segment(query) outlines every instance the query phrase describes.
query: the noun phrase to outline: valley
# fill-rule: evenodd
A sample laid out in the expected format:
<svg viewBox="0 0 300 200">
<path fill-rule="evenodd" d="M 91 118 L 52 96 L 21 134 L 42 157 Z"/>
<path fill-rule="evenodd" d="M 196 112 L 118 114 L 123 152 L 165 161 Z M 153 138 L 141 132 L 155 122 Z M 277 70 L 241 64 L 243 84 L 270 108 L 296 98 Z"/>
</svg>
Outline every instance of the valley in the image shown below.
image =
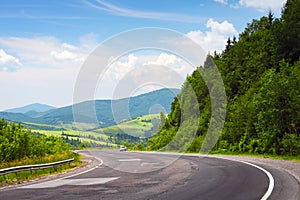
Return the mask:
<svg viewBox="0 0 300 200">
<path fill-rule="evenodd" d="M 60 137 L 74 148 L 92 147 L 95 148 L 116 148 L 126 142 L 133 145 L 140 143 L 143 140 L 147 141 L 147 138 L 151 137 L 156 130 L 160 122 L 159 112 L 170 112 L 170 105 L 174 98 L 180 91 L 179 89 L 169 89 L 165 88 L 160 90 L 155 91 L 128 98 L 116 100 L 98 100 L 85 102 L 60 108 L 57 108 L 41 104 L 33 104 L 18 108 L 7 110 L 0 112 L 0 118 L 4 118 L 9 121 L 22 124 L 24 128 L 29 129 L 33 134 Z M 97 116 L 99 123 L 97 127 L 87 121 L 78 121 L 74 122 L 72 110 L 73 106 L 80 106 L 84 108 L 88 103 L 94 103 Z M 118 122 L 114 119 L 113 112 L 114 106 L 118 108 L 125 103 L 129 103 L 128 107 L 131 118 L 125 118 L 126 108 L 119 109 L 120 116 L 125 116 L 123 120 Z"/>
</svg>

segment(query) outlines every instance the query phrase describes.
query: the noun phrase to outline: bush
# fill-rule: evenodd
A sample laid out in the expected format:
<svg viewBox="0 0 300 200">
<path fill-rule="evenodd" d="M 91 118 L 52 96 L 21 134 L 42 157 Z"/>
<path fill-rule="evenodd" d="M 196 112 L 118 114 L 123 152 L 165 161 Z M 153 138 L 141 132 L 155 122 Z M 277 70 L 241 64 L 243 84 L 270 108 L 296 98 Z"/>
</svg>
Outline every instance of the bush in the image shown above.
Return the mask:
<svg viewBox="0 0 300 200">
<path fill-rule="evenodd" d="M 22 159 L 29 158 L 36 158 L 51 155 L 61 154 L 66 152 L 70 152 L 70 146 L 62 140 L 62 138 L 51 136 L 38 136 L 31 133 L 29 129 L 24 129 L 21 124 L 9 123 L 6 120 L 2 119 L 0 121 L 0 162 L 9 162 Z"/>
</svg>

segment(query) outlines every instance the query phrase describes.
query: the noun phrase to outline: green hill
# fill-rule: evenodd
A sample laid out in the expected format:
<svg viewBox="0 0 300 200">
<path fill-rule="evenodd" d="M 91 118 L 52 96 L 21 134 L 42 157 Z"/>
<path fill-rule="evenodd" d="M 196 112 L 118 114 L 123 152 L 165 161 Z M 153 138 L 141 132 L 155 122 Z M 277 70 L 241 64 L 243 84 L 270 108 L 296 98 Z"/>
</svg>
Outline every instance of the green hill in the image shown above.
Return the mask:
<svg viewBox="0 0 300 200">
<path fill-rule="evenodd" d="M 57 125 L 61 125 L 65 126 L 74 122 L 73 113 L 73 107 L 80 108 L 79 114 L 77 116 L 76 122 L 87 124 L 95 121 L 90 117 L 90 113 L 86 111 L 92 106 L 95 105 L 95 109 L 97 118 L 99 122 L 98 126 L 104 127 L 111 126 L 121 122 L 121 121 L 130 119 L 149 114 L 159 113 L 161 110 L 156 108 L 162 108 L 166 113 L 170 112 L 170 105 L 174 98 L 180 91 L 179 89 L 169 89 L 165 88 L 159 90 L 136 96 L 117 100 L 104 100 L 88 101 L 73 105 L 60 108 L 54 109 L 44 112 L 39 113 L 33 112 L 35 113 L 30 112 L 29 115 L 18 113 L 0 112 L 0 118 L 4 118 L 11 121 L 22 122 L 27 122 L 40 124 Z M 112 106 L 116 112 L 113 114 Z"/>
<path fill-rule="evenodd" d="M 43 104 L 37 103 L 33 103 L 35 104 L 32 104 L 21 107 L 5 110 L 5 112 L 16 113 L 22 113 L 24 114 L 28 112 L 43 112 L 48 111 L 52 109 L 55 109 L 55 107 Z"/>
<path fill-rule="evenodd" d="M 61 137 L 68 142 L 72 142 L 76 141 L 78 144 L 82 143 L 86 146 L 99 147 L 113 147 L 117 144 L 121 144 L 126 141 L 134 144 L 139 142 L 141 138 L 146 138 L 151 137 L 153 133 L 156 133 L 156 130 L 160 122 L 160 114 L 152 114 L 150 115 L 143 116 L 130 120 L 126 120 L 119 124 L 99 129 L 96 129 L 88 131 L 82 131 L 74 130 L 75 127 L 71 125 L 61 126 L 48 125 L 44 124 L 26 123 L 21 124 L 26 128 L 31 129 L 32 132 L 43 135 Z"/>
<path fill-rule="evenodd" d="M 151 115 L 147 115 L 135 118 L 136 119 L 125 121 L 117 125 L 107 127 L 95 130 L 93 131 L 95 132 L 104 133 L 107 135 L 127 134 L 128 135 L 139 138 L 148 137 L 150 137 L 152 133 L 156 132 L 156 129 L 160 121 L 160 117 L 159 114 L 155 114 Z"/>
<path fill-rule="evenodd" d="M 134 144 L 139 143 L 142 139 L 142 141 L 147 140 L 150 136 L 151 138 L 153 134 L 157 132 L 157 129 L 160 122 L 160 114 L 150 114 L 152 115 L 147 115 L 135 118 L 136 119 L 128 120 L 124 121 L 117 125 L 115 125 L 99 129 L 93 130 L 93 132 L 94 132 L 107 135 L 112 143 L 117 144 L 123 144 L 124 142 L 128 142 L 132 144 Z"/>
</svg>

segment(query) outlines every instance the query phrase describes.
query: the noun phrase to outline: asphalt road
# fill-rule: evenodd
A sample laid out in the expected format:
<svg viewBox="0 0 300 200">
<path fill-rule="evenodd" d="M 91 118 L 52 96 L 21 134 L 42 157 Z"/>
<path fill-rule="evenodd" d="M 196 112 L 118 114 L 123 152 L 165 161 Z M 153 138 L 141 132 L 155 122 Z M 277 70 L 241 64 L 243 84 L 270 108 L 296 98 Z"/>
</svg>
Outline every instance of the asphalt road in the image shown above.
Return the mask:
<svg viewBox="0 0 300 200">
<path fill-rule="evenodd" d="M 91 200 L 108 199 L 168 199 L 176 200 L 178 199 L 225 200 L 259 200 L 266 197 L 266 193 L 270 192 L 269 199 L 281 199 L 285 200 L 292 199 L 299 200 L 299 183 L 287 173 L 274 168 L 262 166 L 269 174 L 274 179 L 275 187 L 270 189 L 270 178 L 264 171 L 246 163 L 210 157 L 191 156 L 185 155 L 181 156 L 169 154 L 143 153 L 124 152 L 114 151 L 93 151 L 89 152 L 83 152 L 98 158 L 103 164 L 87 172 L 66 178 L 28 185 L 13 189 L 5 190 L 0 192 L 0 199 L 7 200 L 32 199 L 51 199 L 66 200 L 87 199 Z"/>
</svg>

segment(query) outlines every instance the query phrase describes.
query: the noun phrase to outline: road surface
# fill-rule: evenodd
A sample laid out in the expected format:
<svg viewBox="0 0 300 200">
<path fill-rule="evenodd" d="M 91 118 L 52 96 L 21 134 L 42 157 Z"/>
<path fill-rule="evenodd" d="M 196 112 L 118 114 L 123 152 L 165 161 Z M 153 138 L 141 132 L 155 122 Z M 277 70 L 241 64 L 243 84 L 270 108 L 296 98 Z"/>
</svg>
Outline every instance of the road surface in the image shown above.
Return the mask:
<svg viewBox="0 0 300 200">
<path fill-rule="evenodd" d="M 246 163 L 212 157 L 205 157 L 189 155 L 178 156 L 173 154 L 125 152 L 115 151 L 85 151 L 84 153 L 89 154 L 100 160 L 100 164 L 97 167 L 84 173 L 46 182 L 32 184 L 12 189 L 5 190 L 0 192 L 0 199 L 7 200 L 32 199 L 32 200 L 43 199 L 69 200 L 84 199 L 92 200 L 107 199 L 159 199 L 186 200 L 190 199 L 209 200 L 233 200 L 292 199 L 299 200 L 299 183 L 291 176 L 287 173 L 276 169 L 264 166 L 256 166 Z"/>
</svg>

